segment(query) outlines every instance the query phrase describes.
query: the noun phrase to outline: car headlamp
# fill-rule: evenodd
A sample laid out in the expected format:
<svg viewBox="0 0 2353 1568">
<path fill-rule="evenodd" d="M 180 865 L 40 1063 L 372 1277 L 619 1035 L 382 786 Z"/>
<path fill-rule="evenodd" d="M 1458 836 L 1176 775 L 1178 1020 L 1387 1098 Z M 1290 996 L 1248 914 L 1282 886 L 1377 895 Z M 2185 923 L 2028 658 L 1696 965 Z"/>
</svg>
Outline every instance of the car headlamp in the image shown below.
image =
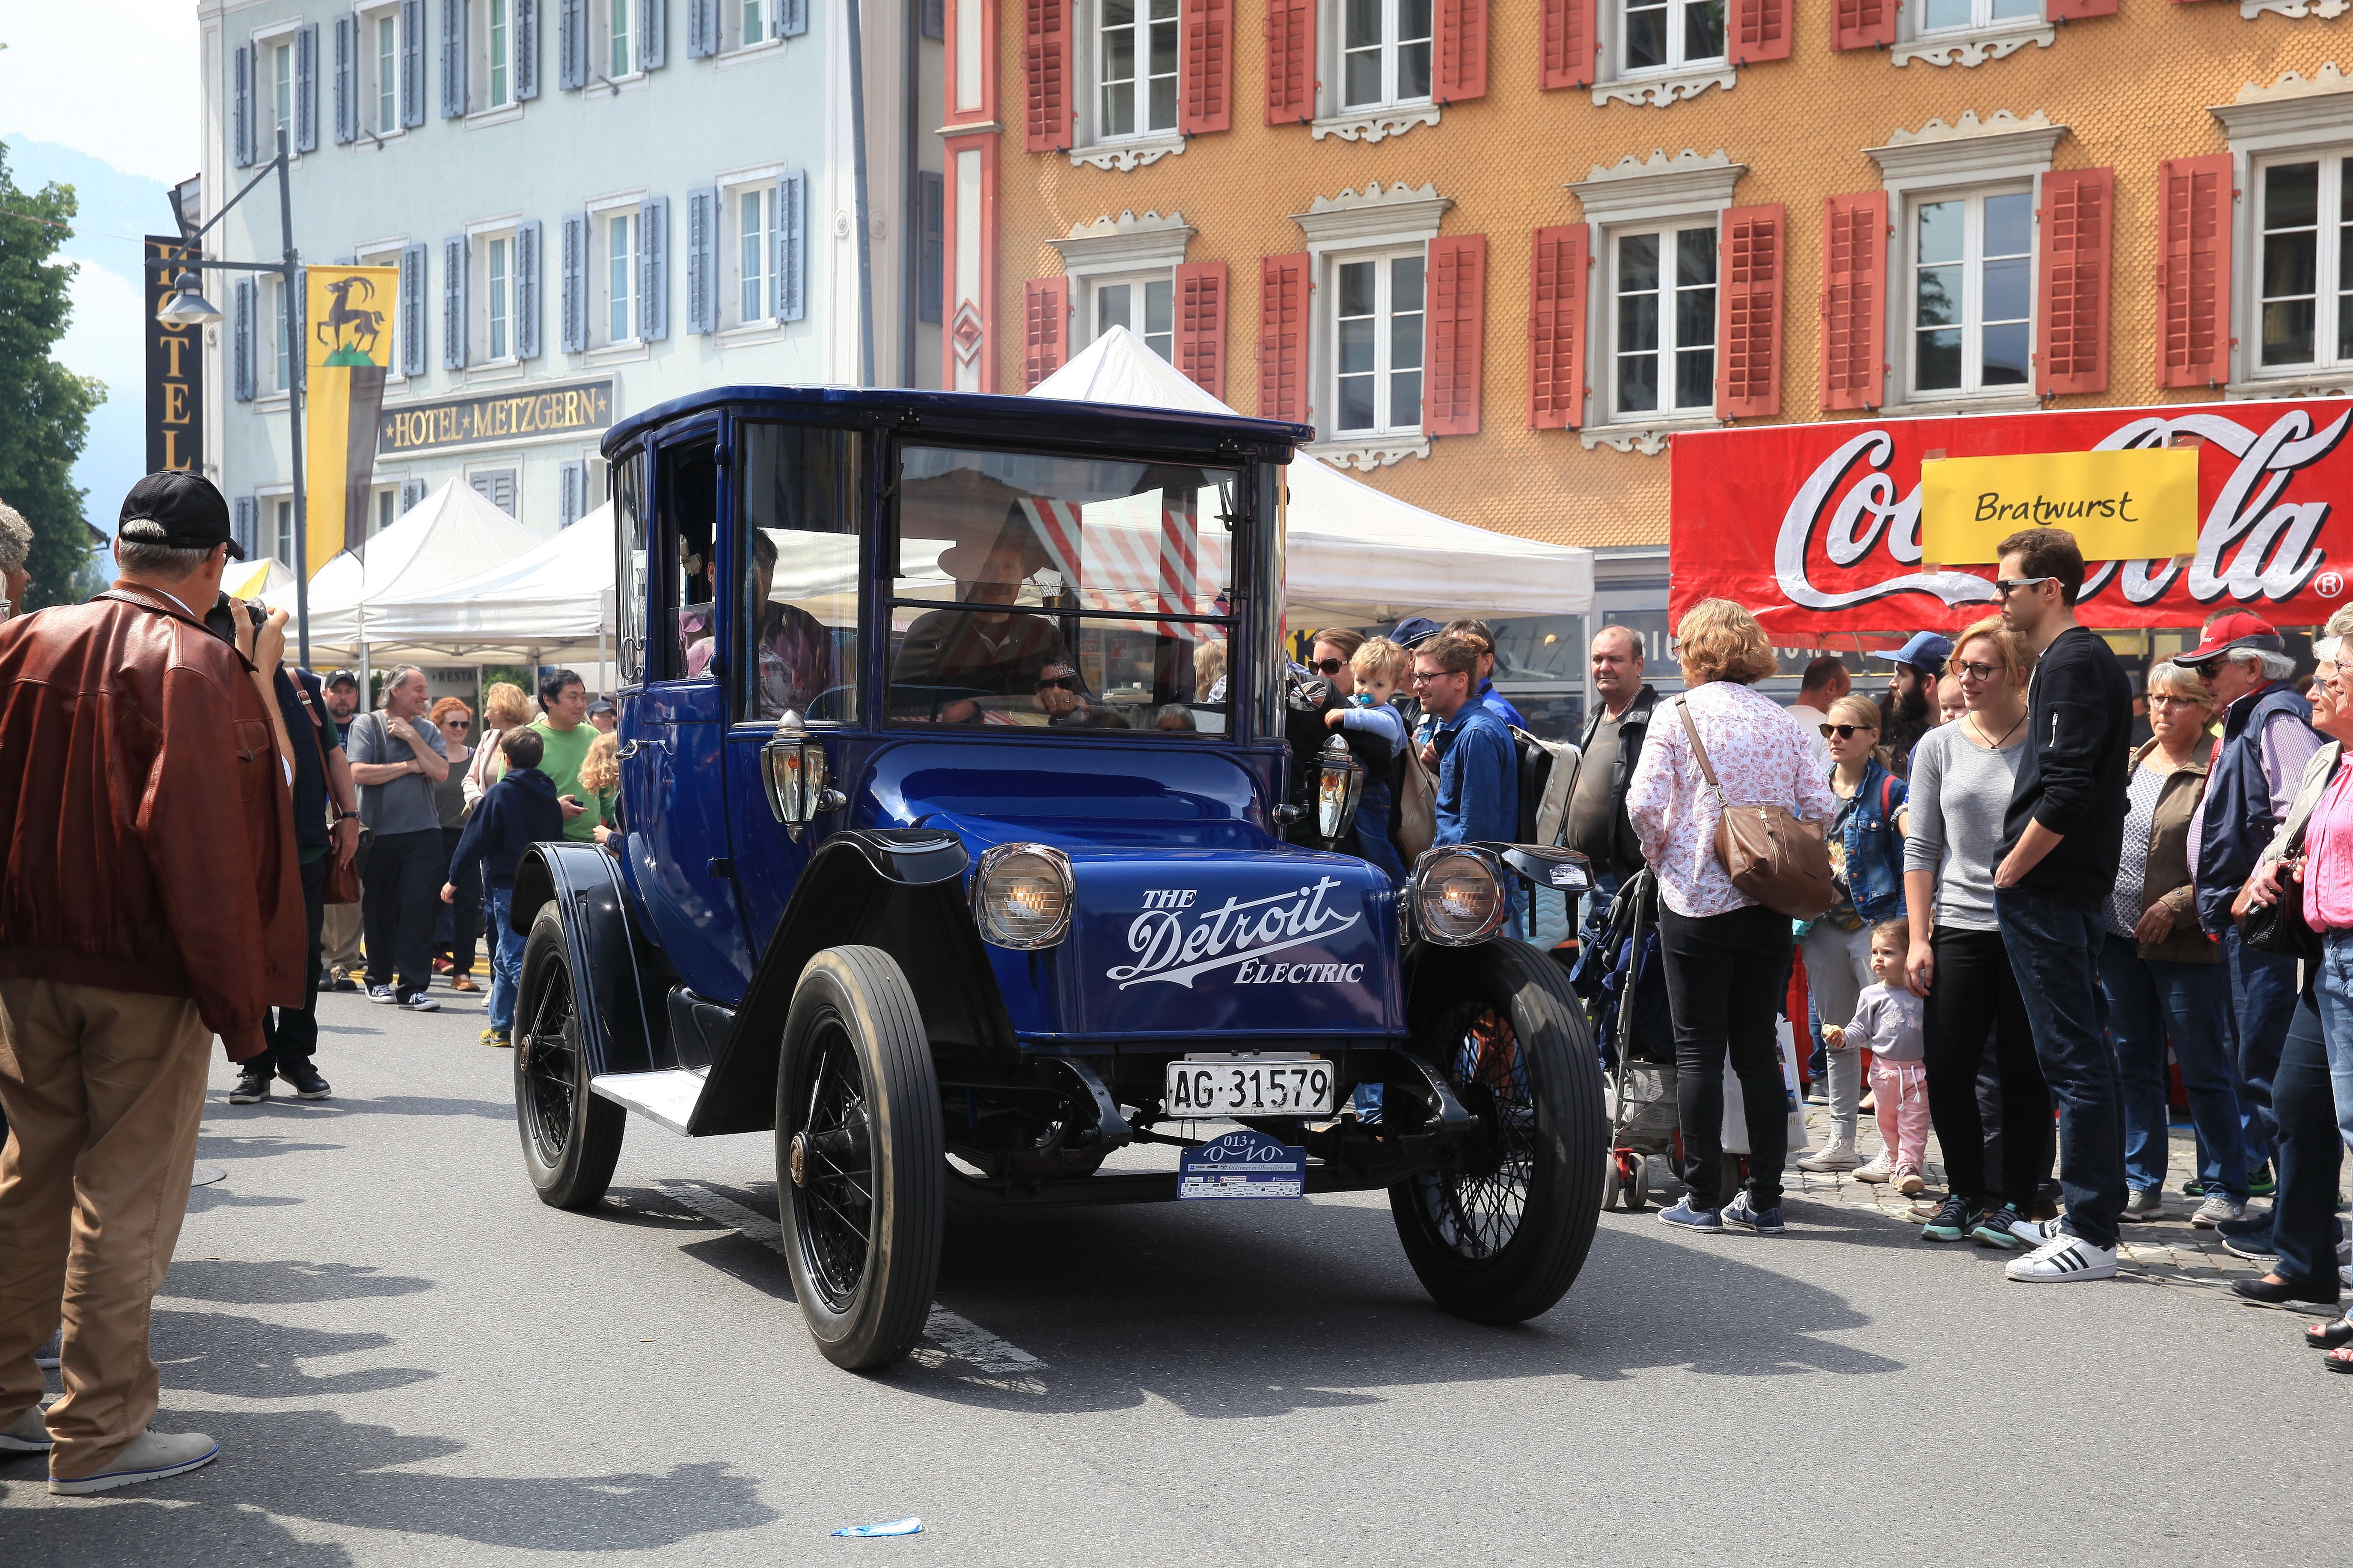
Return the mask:
<svg viewBox="0 0 2353 1568">
<path fill-rule="evenodd" d="M 816 816 L 840 810 L 849 802 L 839 791 L 829 788 L 828 763 L 822 744 L 806 732 L 797 715 L 787 712 L 779 724 L 777 733 L 762 750 L 763 783 L 773 814 L 796 841 Z"/>
<path fill-rule="evenodd" d="M 972 912 L 985 940 L 995 945 L 1018 950 L 1038 950 L 1060 942 L 1069 931 L 1074 889 L 1068 859 L 1059 850 L 1037 844 L 1013 844 L 996 847 L 982 855 L 971 885 Z"/>
<path fill-rule="evenodd" d="M 1320 754 L 1320 773 L 1317 803 L 1318 833 L 1329 845 L 1345 836 L 1352 826 L 1364 786 L 1365 770 L 1343 739 L 1335 734 L 1326 742 Z"/>
<path fill-rule="evenodd" d="M 1431 848 L 1419 858 L 1412 880 L 1412 897 L 1417 926 L 1426 938 L 1443 946 L 1468 946 L 1484 940 L 1500 929 L 1509 914 L 1503 873 L 1491 852 L 1460 846 Z"/>
</svg>

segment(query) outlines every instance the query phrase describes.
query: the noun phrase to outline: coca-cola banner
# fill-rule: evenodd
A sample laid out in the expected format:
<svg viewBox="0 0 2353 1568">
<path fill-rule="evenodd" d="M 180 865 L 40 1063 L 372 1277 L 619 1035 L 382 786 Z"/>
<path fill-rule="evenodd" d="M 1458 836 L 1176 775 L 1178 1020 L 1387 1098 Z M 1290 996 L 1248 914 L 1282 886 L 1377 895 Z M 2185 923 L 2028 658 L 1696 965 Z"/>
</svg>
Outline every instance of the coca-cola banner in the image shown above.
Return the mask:
<svg viewBox="0 0 2353 1568">
<path fill-rule="evenodd" d="M 2341 515 L 2353 494 L 2353 401 L 2312 400 L 1772 426 L 1677 434 L 1672 444 L 1671 609 L 1675 617 L 1702 598 L 1727 597 L 1752 608 L 1778 647 L 1824 647 L 1831 636 L 1954 629 L 1992 610 L 1994 568 L 1923 570 L 1919 531 L 1922 458 L 2128 449 L 2199 438 L 2199 534 L 2193 557 L 2092 563 L 2078 613 L 2093 627 L 2195 626 L 2221 608 L 2247 608 L 2281 626 L 2319 625 L 2345 600 L 2353 528 Z"/>
</svg>

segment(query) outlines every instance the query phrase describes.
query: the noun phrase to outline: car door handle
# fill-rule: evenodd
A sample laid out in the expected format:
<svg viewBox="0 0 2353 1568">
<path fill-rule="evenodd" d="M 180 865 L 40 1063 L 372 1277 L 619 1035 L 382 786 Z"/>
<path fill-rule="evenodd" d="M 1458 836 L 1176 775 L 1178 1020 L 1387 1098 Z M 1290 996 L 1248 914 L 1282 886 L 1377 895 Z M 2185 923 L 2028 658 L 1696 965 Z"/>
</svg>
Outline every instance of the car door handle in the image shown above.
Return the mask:
<svg viewBox="0 0 2353 1568">
<path fill-rule="evenodd" d="M 658 741 L 643 741 L 633 739 L 618 744 L 616 754 L 617 759 L 627 760 L 637 756 L 641 751 L 661 749 L 665 743 Z"/>
</svg>

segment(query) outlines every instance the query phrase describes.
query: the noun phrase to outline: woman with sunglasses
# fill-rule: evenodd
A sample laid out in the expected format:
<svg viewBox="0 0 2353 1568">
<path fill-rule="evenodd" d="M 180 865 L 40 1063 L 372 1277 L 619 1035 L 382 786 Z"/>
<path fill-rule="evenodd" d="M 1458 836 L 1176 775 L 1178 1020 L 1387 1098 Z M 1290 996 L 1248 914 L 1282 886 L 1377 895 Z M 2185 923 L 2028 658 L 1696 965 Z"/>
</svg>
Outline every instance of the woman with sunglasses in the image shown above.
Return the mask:
<svg viewBox="0 0 2353 1568">
<path fill-rule="evenodd" d="M 1994 864 L 2026 737 L 2027 688 L 2035 656 L 2024 637 L 1994 615 L 1963 631 L 1953 658 L 1968 710 L 1962 721 L 1928 731 L 1912 752 L 1905 879 L 1911 937 L 1906 982 L 1923 998 L 1926 1066 L 1931 1121 L 1946 1160 L 1948 1195 L 1921 1233 L 1925 1240 L 1950 1242 L 1974 1236 L 1984 1245 L 2008 1248 L 2026 1243 L 2011 1226 L 2029 1226 L 2053 1136 L 2052 1101 L 2036 1057 L 2029 1017 L 1996 918 L 1993 899 Z M 1999 1184 L 1988 1175 L 1993 1154 L 1977 1095 L 1989 1033 L 2000 1068 Z"/>
<path fill-rule="evenodd" d="M 1905 844 L 1898 816 L 1906 799 L 1906 784 L 1892 776 L 1879 746 L 1881 718 L 1876 703 L 1851 694 L 1834 700 L 1819 730 L 1831 751 L 1830 787 L 1840 805 L 1827 838 L 1841 899 L 1831 911 L 1804 926 L 1799 942 L 1817 1015 L 1824 1024 L 1841 1024 L 1853 1016 L 1862 990 L 1871 984 L 1870 936 L 1873 927 L 1905 916 Z M 1861 1051 L 1843 1045 L 1826 1050 L 1831 1122 L 1822 1145 L 1796 1161 L 1799 1169 L 1818 1173 L 1854 1170 L 1858 1163 L 1855 1143 L 1862 1087 Z M 1918 1172 L 1895 1174 L 1891 1150 L 1858 1173 L 1858 1179 L 1881 1183 L 1894 1178 L 1906 1194 L 1921 1190 Z"/>
<path fill-rule="evenodd" d="M 449 765 L 447 777 L 434 786 L 434 796 L 444 843 L 445 881 L 448 879 L 446 862 L 454 855 L 472 806 L 466 797 L 464 787 L 474 752 L 468 742 L 474 717 L 470 708 L 457 697 L 446 697 L 434 703 L 428 717 L 443 736 Z M 481 989 L 471 975 L 480 922 L 481 889 L 478 865 L 457 884 L 453 900 L 441 905 L 436 921 L 434 971 L 447 976 L 453 990 L 464 993 Z"/>
</svg>

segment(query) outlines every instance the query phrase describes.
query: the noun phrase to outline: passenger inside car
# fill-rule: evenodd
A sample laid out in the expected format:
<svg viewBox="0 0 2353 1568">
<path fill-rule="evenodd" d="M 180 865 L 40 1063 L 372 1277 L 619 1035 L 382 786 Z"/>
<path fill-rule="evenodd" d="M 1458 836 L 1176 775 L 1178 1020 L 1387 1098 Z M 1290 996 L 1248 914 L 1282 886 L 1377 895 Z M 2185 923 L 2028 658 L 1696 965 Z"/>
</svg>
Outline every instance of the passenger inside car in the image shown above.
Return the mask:
<svg viewBox="0 0 2353 1568">
<path fill-rule="evenodd" d="M 926 612 L 910 626 L 900 649 L 892 679 L 894 707 L 904 710 L 900 716 L 954 723 L 981 722 L 985 711 L 1005 709 L 1008 698 L 1035 699 L 1041 671 L 1053 663 L 1075 669 L 1056 624 L 1047 616 L 1000 610 L 956 608 Z M 1047 563 L 1048 553 L 1018 505 L 1010 509 L 992 537 L 962 539 L 939 556 L 939 569 L 955 583 L 956 598 L 967 605 L 1012 605 L 1023 583 Z"/>
</svg>

